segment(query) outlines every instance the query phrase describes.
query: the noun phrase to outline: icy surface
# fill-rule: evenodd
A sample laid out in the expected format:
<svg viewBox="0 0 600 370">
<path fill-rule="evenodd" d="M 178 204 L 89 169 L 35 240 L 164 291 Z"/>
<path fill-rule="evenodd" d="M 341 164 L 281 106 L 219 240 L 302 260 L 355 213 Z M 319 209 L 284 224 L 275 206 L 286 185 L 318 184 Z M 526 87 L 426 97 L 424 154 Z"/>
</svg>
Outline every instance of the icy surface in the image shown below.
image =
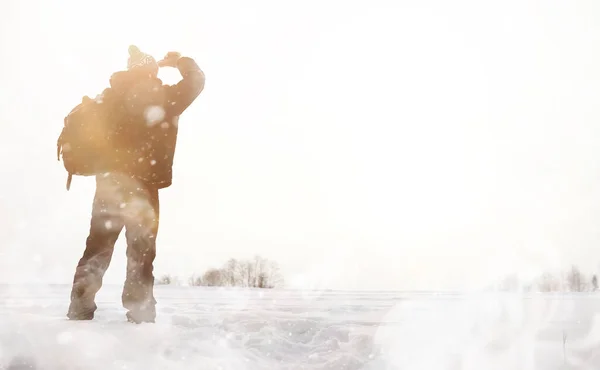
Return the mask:
<svg viewBox="0 0 600 370">
<path fill-rule="evenodd" d="M 65 320 L 69 291 L 69 286 L 6 286 L 0 286 L 0 369 L 222 369 L 409 369 L 413 370 L 458 369 L 600 369 L 600 328 L 595 315 L 600 308 L 600 296 L 592 293 L 563 295 L 521 294 L 441 294 L 421 293 L 253 290 L 163 286 L 157 286 L 158 313 L 157 324 L 127 324 L 120 303 L 120 286 L 104 286 L 97 300 L 99 308 L 94 322 L 70 322 Z"/>
</svg>

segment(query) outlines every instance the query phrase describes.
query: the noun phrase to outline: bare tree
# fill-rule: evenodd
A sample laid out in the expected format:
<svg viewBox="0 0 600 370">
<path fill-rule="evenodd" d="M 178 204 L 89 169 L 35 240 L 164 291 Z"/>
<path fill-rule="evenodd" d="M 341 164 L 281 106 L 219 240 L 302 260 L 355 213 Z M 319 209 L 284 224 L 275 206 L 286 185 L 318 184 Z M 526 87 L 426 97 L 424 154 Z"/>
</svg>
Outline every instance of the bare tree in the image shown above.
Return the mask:
<svg viewBox="0 0 600 370">
<path fill-rule="evenodd" d="M 265 288 L 278 288 L 284 285 L 284 279 L 279 267 L 275 262 L 269 262 L 266 267 L 264 271 L 266 281 L 265 282 Z"/>
<path fill-rule="evenodd" d="M 267 273 L 261 272 L 258 277 L 256 286 L 259 288 L 267 288 L 268 286 L 268 280 L 266 274 Z"/>
<path fill-rule="evenodd" d="M 191 286 L 200 286 L 204 285 L 201 276 L 191 275 L 188 281 L 188 284 Z"/>
<path fill-rule="evenodd" d="M 579 269 L 575 266 L 572 266 L 570 271 L 568 272 L 566 277 L 568 289 L 573 292 L 581 292 L 585 290 L 586 286 L 583 275 Z"/>
<path fill-rule="evenodd" d="M 245 286 L 257 288 L 270 288 L 279 287 L 283 282 L 283 278 L 276 263 L 268 260 L 260 256 L 255 256 L 252 260 L 246 261 L 244 270 L 245 282 Z"/>
<path fill-rule="evenodd" d="M 248 261 L 241 261 L 239 265 L 239 279 L 237 283 L 237 286 L 245 287 L 249 287 L 248 283 L 250 271 Z"/>
<path fill-rule="evenodd" d="M 552 292 L 560 290 L 560 282 L 557 277 L 552 274 L 548 272 L 546 272 L 540 277 L 538 287 L 539 291 L 544 292 Z"/>
<path fill-rule="evenodd" d="M 201 285 L 206 286 L 227 286 L 265 288 L 273 288 L 283 286 L 283 277 L 276 263 L 256 255 L 253 259 L 247 260 L 242 260 L 230 259 L 219 269 L 212 268 L 204 273 L 201 278 L 192 276 L 190 279 L 190 285 L 195 286 Z"/>
<path fill-rule="evenodd" d="M 177 285 L 178 283 L 178 279 L 168 274 L 165 274 L 155 281 L 155 285 Z"/>
<path fill-rule="evenodd" d="M 592 291 L 597 291 L 598 289 L 598 279 L 596 275 L 594 274 L 592 278 L 591 284 L 592 286 Z"/>
<path fill-rule="evenodd" d="M 223 278 L 222 270 L 218 269 L 208 269 L 202 277 L 202 285 L 207 286 L 223 286 L 224 279 Z"/>
<path fill-rule="evenodd" d="M 247 277 L 246 286 L 249 287 L 256 287 L 257 285 L 257 276 L 260 272 L 260 257 L 256 256 L 253 261 L 249 260 L 246 262 L 247 266 Z"/>
<path fill-rule="evenodd" d="M 223 285 L 228 286 L 239 286 L 243 278 L 242 275 L 242 267 L 240 262 L 233 258 L 228 260 L 226 264 L 222 267 L 221 272 L 222 270 Z"/>
</svg>

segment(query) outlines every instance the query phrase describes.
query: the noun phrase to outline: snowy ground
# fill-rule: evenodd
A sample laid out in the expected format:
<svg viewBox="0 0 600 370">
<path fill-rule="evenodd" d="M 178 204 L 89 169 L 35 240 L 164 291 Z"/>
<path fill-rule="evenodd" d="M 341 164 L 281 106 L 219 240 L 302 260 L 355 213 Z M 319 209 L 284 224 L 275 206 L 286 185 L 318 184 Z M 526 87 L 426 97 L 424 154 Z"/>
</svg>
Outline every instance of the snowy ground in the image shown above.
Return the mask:
<svg viewBox="0 0 600 370">
<path fill-rule="evenodd" d="M 95 322 L 67 322 L 64 316 L 68 302 L 69 286 L 0 286 L 0 369 L 218 369 L 366 369 L 454 370 L 569 369 L 600 369 L 600 323 L 595 316 L 600 310 L 600 294 L 563 295 L 474 293 L 470 294 L 443 294 L 376 292 L 286 291 L 241 290 L 159 286 L 156 293 L 159 304 L 159 316 L 156 324 L 133 325 L 125 322 L 124 311 L 120 306 L 120 287 L 105 285 L 98 298 L 99 311 Z"/>
</svg>

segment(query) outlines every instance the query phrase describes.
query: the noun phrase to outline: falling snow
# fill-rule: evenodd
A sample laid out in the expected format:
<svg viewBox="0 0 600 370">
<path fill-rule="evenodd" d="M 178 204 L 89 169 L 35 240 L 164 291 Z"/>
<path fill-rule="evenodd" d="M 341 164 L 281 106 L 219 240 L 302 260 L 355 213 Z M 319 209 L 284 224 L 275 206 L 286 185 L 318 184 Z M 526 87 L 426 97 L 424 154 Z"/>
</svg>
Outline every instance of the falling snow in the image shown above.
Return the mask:
<svg viewBox="0 0 600 370">
<path fill-rule="evenodd" d="M 165 116 L 165 113 L 164 109 L 160 106 L 151 106 L 147 108 L 146 107 L 144 114 L 146 120 L 146 124 L 149 126 L 153 126 L 163 121 Z"/>
</svg>

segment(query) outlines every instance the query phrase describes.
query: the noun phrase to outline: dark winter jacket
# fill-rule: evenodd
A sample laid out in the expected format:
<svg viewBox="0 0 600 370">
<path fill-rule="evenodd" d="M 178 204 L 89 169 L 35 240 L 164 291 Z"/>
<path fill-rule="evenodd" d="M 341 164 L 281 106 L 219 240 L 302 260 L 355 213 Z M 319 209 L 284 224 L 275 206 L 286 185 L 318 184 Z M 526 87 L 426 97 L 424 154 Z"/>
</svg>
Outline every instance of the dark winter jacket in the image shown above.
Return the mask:
<svg viewBox="0 0 600 370">
<path fill-rule="evenodd" d="M 170 186 L 172 182 L 172 170 L 178 131 L 178 118 L 204 89 L 205 78 L 204 74 L 193 59 L 186 57 L 181 57 L 176 65 L 183 78 L 176 85 L 164 85 L 160 79 L 149 75 L 141 75 L 133 70 L 118 72 L 112 75 L 110 82 L 111 88 L 104 91 L 105 100 L 112 108 L 111 119 L 118 127 L 114 136 L 113 150 L 114 170 L 134 176 L 143 181 L 148 185 L 159 189 Z"/>
</svg>

